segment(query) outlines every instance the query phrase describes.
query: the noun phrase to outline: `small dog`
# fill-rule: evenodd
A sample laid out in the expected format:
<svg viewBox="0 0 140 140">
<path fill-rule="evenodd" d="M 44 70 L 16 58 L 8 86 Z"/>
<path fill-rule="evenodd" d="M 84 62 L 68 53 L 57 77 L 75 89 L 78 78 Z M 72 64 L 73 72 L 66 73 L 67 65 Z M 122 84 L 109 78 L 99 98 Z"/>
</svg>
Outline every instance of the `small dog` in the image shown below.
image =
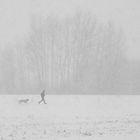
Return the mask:
<svg viewBox="0 0 140 140">
<path fill-rule="evenodd" d="M 29 101 L 29 99 L 20 99 L 18 102 L 19 104 L 24 103 L 28 103 Z"/>
</svg>

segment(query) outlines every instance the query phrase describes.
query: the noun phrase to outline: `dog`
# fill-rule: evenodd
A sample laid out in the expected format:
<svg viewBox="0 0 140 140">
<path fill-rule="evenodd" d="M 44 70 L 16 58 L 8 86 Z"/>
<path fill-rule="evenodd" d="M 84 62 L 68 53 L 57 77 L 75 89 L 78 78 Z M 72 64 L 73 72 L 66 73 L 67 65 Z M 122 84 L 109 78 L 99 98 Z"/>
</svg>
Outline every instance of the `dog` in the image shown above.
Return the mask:
<svg viewBox="0 0 140 140">
<path fill-rule="evenodd" d="M 20 99 L 18 102 L 19 104 L 24 103 L 28 103 L 29 101 L 29 99 Z"/>
</svg>

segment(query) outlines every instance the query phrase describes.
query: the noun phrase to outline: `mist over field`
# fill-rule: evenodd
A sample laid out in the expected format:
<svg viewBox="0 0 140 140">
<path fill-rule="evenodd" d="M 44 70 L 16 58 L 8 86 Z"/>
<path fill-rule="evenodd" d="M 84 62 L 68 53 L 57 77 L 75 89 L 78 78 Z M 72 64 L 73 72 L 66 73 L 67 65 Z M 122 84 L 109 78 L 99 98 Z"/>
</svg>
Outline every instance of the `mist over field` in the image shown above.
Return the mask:
<svg viewBox="0 0 140 140">
<path fill-rule="evenodd" d="M 139 98 L 140 90 L 140 4 L 139 0 L 39 0 L 0 0 L 0 140 L 77 140 L 127 140 L 140 140 L 140 96 Z"/>
<path fill-rule="evenodd" d="M 135 26 L 138 19 L 138 2 L 129 0 L 129 1 L 124 8 L 125 1 L 122 1 L 122 5 L 119 9 L 121 2 L 112 3 L 111 1 L 103 2 L 104 6 L 101 6 L 99 2 L 96 1 L 92 2 L 88 0 L 89 4 L 85 4 L 85 1 L 68 2 L 68 4 L 63 1 L 59 3 L 54 0 L 55 5 L 48 1 L 34 2 L 32 0 L 23 2 L 14 1 L 10 2 L 11 6 L 7 5 L 9 1 L 8 0 L 4 2 L 0 1 L 1 5 L 0 43 L 0 94 L 38 94 L 45 88 L 48 94 L 79 94 L 83 95 L 94 94 L 139 94 L 140 90 L 140 85 L 139 87 L 140 80 L 139 51 L 138 47 L 139 43 L 139 31 L 135 29 L 140 25 Z M 126 11 L 129 11 L 130 16 L 126 16 Z M 107 6 L 111 3 L 111 7 Z"/>
</svg>

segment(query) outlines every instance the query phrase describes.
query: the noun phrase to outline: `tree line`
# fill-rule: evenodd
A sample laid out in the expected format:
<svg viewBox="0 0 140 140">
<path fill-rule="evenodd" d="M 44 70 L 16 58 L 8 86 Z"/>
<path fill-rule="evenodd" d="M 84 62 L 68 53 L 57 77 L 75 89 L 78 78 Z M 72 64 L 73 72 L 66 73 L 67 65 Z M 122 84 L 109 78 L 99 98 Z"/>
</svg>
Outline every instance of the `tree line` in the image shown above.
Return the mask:
<svg viewBox="0 0 140 140">
<path fill-rule="evenodd" d="M 28 34 L 25 38 L 22 43 L 18 43 L 14 46 L 3 50 L 3 54 L 2 57 L 3 59 L 0 67 L 2 67 L 0 74 L 3 76 L 0 82 L 1 83 L 0 87 L 7 92 L 12 90 L 25 92 L 29 91 L 29 93 L 38 89 L 45 88 L 49 91 L 53 93 L 76 94 L 89 94 L 106 93 L 118 91 L 120 90 L 121 76 L 124 67 L 126 63 L 125 52 L 125 36 L 123 30 L 120 28 L 115 26 L 111 21 L 107 23 L 100 23 L 96 17 L 89 13 L 77 13 L 71 17 L 59 18 L 56 16 L 48 16 L 45 18 L 35 16 L 31 17 L 30 30 Z"/>
</svg>

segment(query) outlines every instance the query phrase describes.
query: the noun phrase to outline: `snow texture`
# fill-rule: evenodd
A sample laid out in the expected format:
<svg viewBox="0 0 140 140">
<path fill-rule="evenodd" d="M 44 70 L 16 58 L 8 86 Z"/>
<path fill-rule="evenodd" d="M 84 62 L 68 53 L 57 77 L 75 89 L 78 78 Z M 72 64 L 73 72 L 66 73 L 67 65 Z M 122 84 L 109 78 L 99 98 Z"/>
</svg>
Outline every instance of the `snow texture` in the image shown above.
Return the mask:
<svg viewBox="0 0 140 140">
<path fill-rule="evenodd" d="M 16 95 L 12 96 L 8 95 L 0 95 L 0 140 L 113 140 L 139 140 L 140 136 L 140 108 L 139 110 L 140 102 L 140 96 L 94 96 L 70 95 L 64 96 L 50 95 L 46 96 L 47 104 L 38 104 L 40 97 L 37 95 Z M 19 100 L 23 100 L 29 99 L 29 102 L 25 102 L 19 103 Z"/>
</svg>

